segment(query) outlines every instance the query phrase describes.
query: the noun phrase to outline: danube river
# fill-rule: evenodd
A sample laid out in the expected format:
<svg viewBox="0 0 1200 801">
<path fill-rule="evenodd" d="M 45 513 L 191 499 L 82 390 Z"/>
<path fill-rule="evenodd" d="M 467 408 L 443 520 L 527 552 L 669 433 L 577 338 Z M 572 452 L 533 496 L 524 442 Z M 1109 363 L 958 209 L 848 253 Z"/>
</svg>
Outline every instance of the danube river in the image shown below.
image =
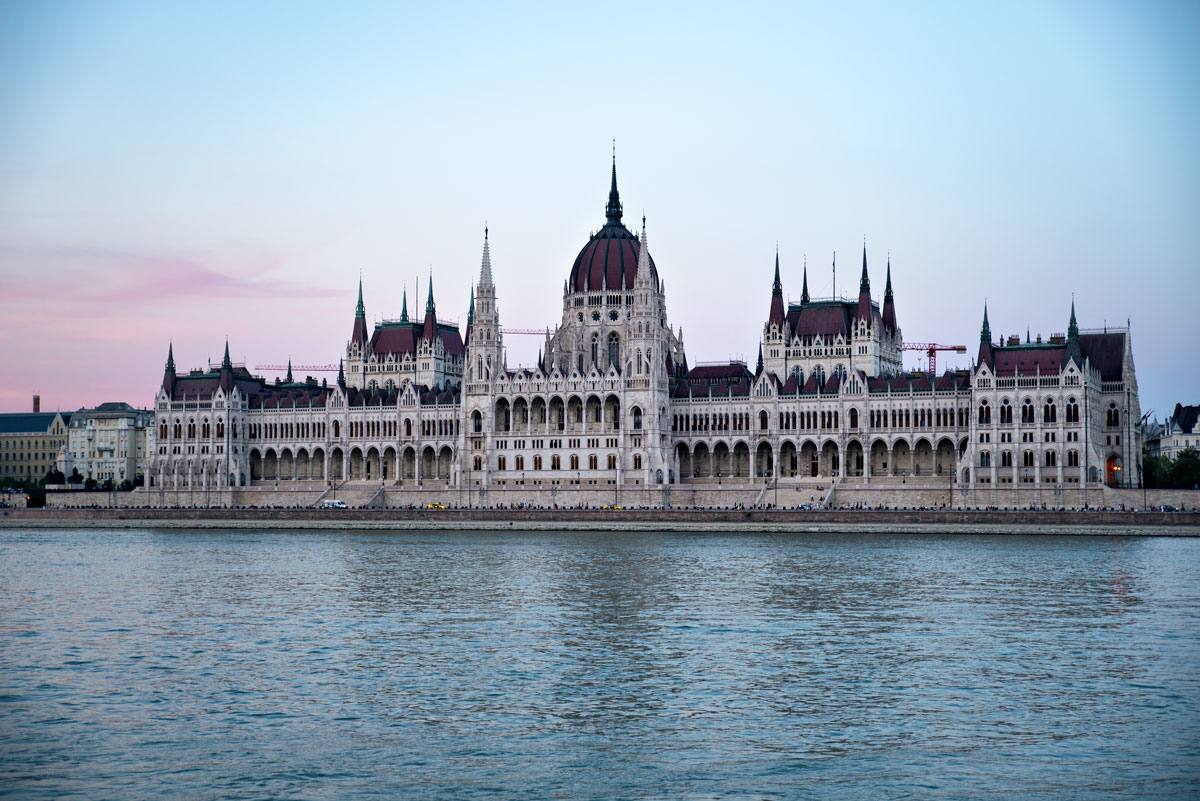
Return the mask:
<svg viewBox="0 0 1200 801">
<path fill-rule="evenodd" d="M 1200 782 L 1200 539 L 1043 536 L 562 534 L 0 530 L 0 796 L 46 799 L 792 799 L 1131 799 L 1197 797 Z"/>
</svg>

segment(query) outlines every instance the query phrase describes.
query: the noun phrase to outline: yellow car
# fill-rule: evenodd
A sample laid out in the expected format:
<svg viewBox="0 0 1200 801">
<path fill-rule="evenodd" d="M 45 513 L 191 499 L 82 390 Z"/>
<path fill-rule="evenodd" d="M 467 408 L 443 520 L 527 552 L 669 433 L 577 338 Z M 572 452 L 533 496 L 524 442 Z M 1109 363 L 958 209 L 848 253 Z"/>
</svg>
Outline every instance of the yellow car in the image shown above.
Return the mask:
<svg viewBox="0 0 1200 801">
<path fill-rule="evenodd" d="M 432 503 L 428 504 L 427 509 L 434 510 L 443 510 L 447 509 L 447 506 L 441 503 L 437 502 Z"/>
<path fill-rule="evenodd" d="M 602 507 L 605 510 L 623 510 L 623 506 L 613 505 L 606 505 Z"/>
</svg>

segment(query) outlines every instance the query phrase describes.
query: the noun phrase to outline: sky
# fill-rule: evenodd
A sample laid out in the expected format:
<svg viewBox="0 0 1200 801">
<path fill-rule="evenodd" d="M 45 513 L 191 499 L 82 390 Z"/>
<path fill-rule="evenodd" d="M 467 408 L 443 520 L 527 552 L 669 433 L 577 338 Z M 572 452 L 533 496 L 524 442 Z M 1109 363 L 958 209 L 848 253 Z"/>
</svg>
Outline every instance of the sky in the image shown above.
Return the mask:
<svg viewBox="0 0 1200 801">
<path fill-rule="evenodd" d="M 431 275 L 439 317 L 464 324 L 487 224 L 503 327 L 541 330 L 561 321 L 563 281 L 589 234 L 603 224 L 614 138 L 625 223 L 635 229 L 644 215 L 672 326 L 681 327 L 690 363 L 756 358 L 778 249 L 785 295 L 797 301 L 805 262 L 813 295 L 830 296 L 836 250 L 839 293 L 856 294 L 865 239 L 874 297 L 881 297 L 890 254 L 898 321 L 906 341 L 967 345 L 967 355 L 941 354 L 937 367 L 968 367 L 976 351 L 985 300 L 994 335 L 1064 333 L 1073 297 L 1083 329 L 1131 324 L 1142 408 L 1161 418 L 1178 402 L 1200 403 L 1196 314 L 1200 275 L 1200 6 L 1194 2 L 464 4 L 3 0 L 0 17 L 0 411 L 27 411 L 36 392 L 44 409 L 69 410 L 110 400 L 152 406 L 170 342 L 180 371 L 219 362 L 227 337 L 234 360 L 257 365 L 336 365 L 350 335 L 360 274 L 369 319 L 398 318 L 405 290 L 411 310 L 423 307 Z M 540 337 L 507 336 L 509 366 L 535 362 Z"/>
</svg>

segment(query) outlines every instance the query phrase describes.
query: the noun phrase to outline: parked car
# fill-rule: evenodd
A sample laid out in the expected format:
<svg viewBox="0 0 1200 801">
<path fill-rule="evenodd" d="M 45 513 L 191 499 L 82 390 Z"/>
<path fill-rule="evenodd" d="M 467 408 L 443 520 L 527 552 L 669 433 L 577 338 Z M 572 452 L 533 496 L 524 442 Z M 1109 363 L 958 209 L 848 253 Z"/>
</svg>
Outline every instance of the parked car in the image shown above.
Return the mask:
<svg viewBox="0 0 1200 801">
<path fill-rule="evenodd" d="M 435 502 L 428 504 L 427 509 L 434 510 L 443 510 L 448 509 L 446 505 L 439 502 Z"/>
<path fill-rule="evenodd" d="M 348 507 L 344 500 L 325 500 L 323 503 L 323 509 L 347 509 Z"/>
<path fill-rule="evenodd" d="M 1165 504 L 1160 506 L 1160 511 L 1167 512 L 1173 512 L 1177 511 L 1176 506 Z"/>
</svg>

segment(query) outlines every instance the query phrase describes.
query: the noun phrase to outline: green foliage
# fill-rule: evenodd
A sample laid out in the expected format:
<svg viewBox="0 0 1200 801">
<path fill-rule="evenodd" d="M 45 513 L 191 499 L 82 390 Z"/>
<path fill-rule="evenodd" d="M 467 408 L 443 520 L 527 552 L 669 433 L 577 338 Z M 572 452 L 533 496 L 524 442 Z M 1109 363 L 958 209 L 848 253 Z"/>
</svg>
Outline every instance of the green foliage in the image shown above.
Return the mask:
<svg viewBox="0 0 1200 801">
<path fill-rule="evenodd" d="M 88 477 L 84 482 L 84 489 L 88 491 L 92 491 L 98 488 L 98 482 L 94 478 Z"/>
<path fill-rule="evenodd" d="M 1144 472 L 1147 487 L 1169 489 L 1189 489 L 1200 488 L 1200 454 L 1193 448 L 1186 448 L 1175 458 L 1165 457 L 1158 459 L 1146 459 L 1144 463 Z"/>
<path fill-rule="evenodd" d="M 112 479 L 106 479 L 102 485 L 101 489 L 105 491 L 111 491 L 114 489 L 115 485 Z"/>
<path fill-rule="evenodd" d="M 119 490 L 124 491 L 129 491 L 133 489 L 134 485 L 132 481 L 127 479 L 122 481 L 118 488 Z"/>
</svg>

